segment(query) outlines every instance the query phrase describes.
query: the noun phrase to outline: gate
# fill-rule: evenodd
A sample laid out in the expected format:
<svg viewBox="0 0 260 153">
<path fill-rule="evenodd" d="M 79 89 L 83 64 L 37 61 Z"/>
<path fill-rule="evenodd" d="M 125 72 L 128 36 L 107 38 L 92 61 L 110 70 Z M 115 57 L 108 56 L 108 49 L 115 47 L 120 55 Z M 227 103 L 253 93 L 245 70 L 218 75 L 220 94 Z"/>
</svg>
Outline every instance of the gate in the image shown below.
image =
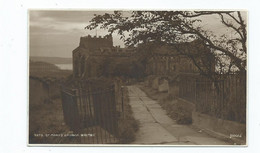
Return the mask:
<svg viewBox="0 0 260 153">
<path fill-rule="evenodd" d="M 103 86 L 97 87 L 90 84 L 84 86 L 80 85 L 75 89 L 71 89 L 64 87 L 61 90 L 62 100 L 62 104 L 64 116 L 64 121 L 71 129 L 74 133 L 78 134 L 81 143 L 90 144 L 98 144 L 113 143 L 117 143 L 118 129 L 118 122 L 120 114 L 123 110 L 118 110 L 119 107 L 115 97 L 115 85 Z"/>
</svg>

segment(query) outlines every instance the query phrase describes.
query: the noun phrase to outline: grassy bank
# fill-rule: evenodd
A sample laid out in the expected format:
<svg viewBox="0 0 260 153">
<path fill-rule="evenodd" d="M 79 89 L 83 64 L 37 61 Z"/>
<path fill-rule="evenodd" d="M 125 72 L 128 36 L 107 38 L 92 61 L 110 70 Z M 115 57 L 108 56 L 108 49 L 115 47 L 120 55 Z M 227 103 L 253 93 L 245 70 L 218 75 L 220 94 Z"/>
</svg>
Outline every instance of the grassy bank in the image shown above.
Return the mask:
<svg viewBox="0 0 260 153">
<path fill-rule="evenodd" d="M 57 99 L 52 99 L 52 103 L 30 103 L 29 110 L 29 143 L 32 144 L 59 144 L 74 143 L 78 143 L 78 140 L 72 137 L 63 137 L 53 135 L 55 134 L 66 134 L 70 132 L 69 127 L 64 124 L 63 117 L 62 104 L 60 98 L 55 98 Z M 53 134 L 52 136 L 50 135 Z"/>
<path fill-rule="evenodd" d="M 70 74 L 66 72 L 67 75 L 62 71 L 52 72 L 52 75 L 48 75 L 48 73 L 43 73 L 44 77 L 41 73 L 35 73 L 35 75 L 30 75 L 29 82 L 30 87 L 29 88 L 29 144 L 61 144 L 74 143 L 78 143 L 78 140 L 73 137 L 65 137 L 57 136 L 57 134 L 66 134 L 71 132 L 68 126 L 66 126 L 63 119 L 63 115 L 62 104 L 60 94 L 60 85 L 66 78 Z"/>
<path fill-rule="evenodd" d="M 74 80 L 70 79 L 65 75 L 66 77 L 60 79 L 57 75 L 53 78 L 38 75 L 40 76 L 30 76 L 30 83 L 29 114 L 29 143 L 32 144 L 77 144 L 82 143 L 79 138 L 75 137 L 62 137 L 58 135 L 64 134 L 68 134 L 72 133 L 69 127 L 64 123 L 62 105 L 60 93 L 60 85 L 64 84 L 65 80 L 71 80 L 72 84 Z M 135 134 L 138 129 L 138 122 L 134 119 L 133 114 L 129 101 L 127 88 L 123 88 L 124 111 L 123 115 L 120 116 L 118 124 L 118 136 L 120 144 L 130 143 L 135 140 Z M 95 83 L 95 87 L 103 85 L 106 83 L 112 84 L 113 80 L 106 80 L 101 81 L 91 80 L 90 81 Z M 50 134 L 56 135 L 58 136 L 47 136 Z M 64 73 L 58 72 L 62 74 Z"/>
<path fill-rule="evenodd" d="M 139 127 L 139 123 L 133 116 L 133 112 L 131 107 L 129 103 L 128 91 L 126 87 L 124 89 L 123 87 L 123 92 L 124 108 L 124 112 L 120 119 L 118 124 L 119 130 L 119 143 L 125 144 L 133 142 L 135 139 L 135 133 L 138 131 Z"/>
<path fill-rule="evenodd" d="M 168 116 L 174 120 L 179 124 L 191 124 L 192 122 L 192 111 L 194 108 L 195 107 L 191 104 L 180 99 L 176 98 L 174 98 L 174 96 L 167 94 L 169 93 L 163 92 L 158 92 L 158 90 L 155 90 L 150 87 L 143 85 L 145 84 L 140 84 L 139 86 L 151 99 L 156 100 L 157 100 L 163 109 L 166 110 Z"/>
</svg>

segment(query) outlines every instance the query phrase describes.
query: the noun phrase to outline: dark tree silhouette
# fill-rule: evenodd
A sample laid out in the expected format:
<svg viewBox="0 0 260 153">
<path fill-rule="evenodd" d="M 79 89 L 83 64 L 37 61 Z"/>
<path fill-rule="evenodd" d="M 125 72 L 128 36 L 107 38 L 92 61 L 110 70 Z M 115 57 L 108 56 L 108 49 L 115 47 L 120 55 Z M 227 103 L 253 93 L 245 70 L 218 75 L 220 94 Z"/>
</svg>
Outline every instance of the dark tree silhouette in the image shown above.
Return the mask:
<svg viewBox="0 0 260 153">
<path fill-rule="evenodd" d="M 208 52 L 214 54 L 220 73 L 229 73 L 233 70 L 234 71 L 246 72 L 247 38 L 247 28 L 246 21 L 240 11 L 131 11 L 129 12 L 115 11 L 111 14 L 97 15 L 91 20 L 89 25 L 85 28 L 91 30 L 96 28 L 107 29 L 110 34 L 115 33 L 119 34 L 127 46 L 136 46 L 141 44 L 153 42 L 166 44 L 170 46 L 174 46 L 178 51 L 182 52 L 183 51 L 175 47 L 181 43 L 190 42 L 199 39 L 202 46 L 208 48 Z M 200 23 L 202 22 L 202 17 L 207 16 L 215 16 L 217 15 L 220 21 L 226 28 L 234 31 L 232 38 L 228 38 L 225 34 L 218 38 L 216 33 L 203 29 Z M 195 61 L 192 56 L 187 55 L 191 60 Z M 199 69 L 199 64 L 195 64 Z"/>
</svg>

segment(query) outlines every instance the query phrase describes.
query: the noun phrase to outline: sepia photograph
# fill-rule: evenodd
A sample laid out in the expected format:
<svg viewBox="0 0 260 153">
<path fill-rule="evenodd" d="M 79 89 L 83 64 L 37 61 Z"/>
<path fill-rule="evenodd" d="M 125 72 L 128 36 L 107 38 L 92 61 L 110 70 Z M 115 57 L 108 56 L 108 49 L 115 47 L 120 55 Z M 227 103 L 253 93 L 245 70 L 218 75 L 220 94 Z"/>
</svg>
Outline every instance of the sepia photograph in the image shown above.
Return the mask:
<svg viewBox="0 0 260 153">
<path fill-rule="evenodd" d="M 196 146 L 248 146 L 247 135 L 248 110 L 247 105 L 247 47 L 248 15 L 246 10 L 124 10 L 51 10 L 29 9 L 28 14 L 28 92 L 28 146 L 52 145 L 57 146 Z"/>
</svg>

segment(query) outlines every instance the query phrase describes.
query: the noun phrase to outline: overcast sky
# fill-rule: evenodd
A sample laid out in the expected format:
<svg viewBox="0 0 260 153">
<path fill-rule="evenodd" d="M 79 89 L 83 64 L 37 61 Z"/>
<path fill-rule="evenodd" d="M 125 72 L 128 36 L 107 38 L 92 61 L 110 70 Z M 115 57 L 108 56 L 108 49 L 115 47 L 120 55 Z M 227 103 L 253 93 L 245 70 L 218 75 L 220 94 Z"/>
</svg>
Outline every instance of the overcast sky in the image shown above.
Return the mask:
<svg viewBox="0 0 260 153">
<path fill-rule="evenodd" d="M 94 16 L 94 14 L 103 14 L 107 12 L 101 11 L 47 11 L 31 10 L 29 14 L 29 22 L 30 30 L 29 34 L 30 38 L 30 56 L 36 56 L 59 57 L 72 57 L 72 50 L 76 48 L 79 44 L 80 37 L 88 35 L 88 34 L 93 35 L 98 35 L 104 36 L 107 32 L 103 30 L 85 30 L 84 28 Z M 222 34 L 227 32 L 224 26 L 219 22 L 219 18 L 216 16 L 206 17 L 206 21 L 203 26 L 215 32 Z M 118 45 L 123 46 L 123 43 L 116 34 L 113 37 L 113 46 Z"/>
<path fill-rule="evenodd" d="M 30 11 L 30 56 L 37 56 L 60 57 L 72 57 L 72 50 L 78 46 L 79 42 L 81 36 L 85 36 L 89 34 L 92 35 L 99 35 L 103 36 L 107 33 L 103 30 L 92 30 L 92 31 L 84 29 L 84 28 L 88 23 L 94 16 L 94 14 L 103 14 L 106 12 L 88 11 Z M 118 39 L 120 38 L 113 34 L 114 40 L 114 45 L 123 45 L 123 42 Z"/>
</svg>

